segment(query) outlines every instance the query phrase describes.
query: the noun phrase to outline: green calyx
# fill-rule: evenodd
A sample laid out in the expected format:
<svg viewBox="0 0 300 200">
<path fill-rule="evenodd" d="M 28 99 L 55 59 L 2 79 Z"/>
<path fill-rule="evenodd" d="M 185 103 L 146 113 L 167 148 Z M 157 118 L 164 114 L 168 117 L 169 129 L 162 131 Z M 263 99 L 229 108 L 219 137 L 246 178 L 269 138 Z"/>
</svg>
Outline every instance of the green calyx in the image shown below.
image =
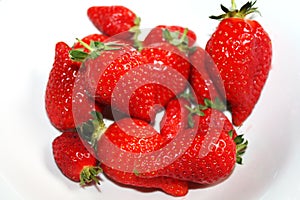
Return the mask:
<svg viewBox="0 0 300 200">
<path fill-rule="evenodd" d="M 226 109 L 226 107 L 224 103 L 218 98 L 215 99 L 215 101 L 213 101 L 209 99 L 205 98 L 204 101 L 204 106 L 203 104 L 199 104 L 193 107 L 186 106 L 186 107 L 190 112 L 188 116 L 188 123 L 189 127 L 194 127 L 194 123 L 193 116 L 196 115 L 201 116 L 205 116 L 204 112 L 203 111 L 209 108 L 215 109 L 221 111 L 225 111 Z"/>
<path fill-rule="evenodd" d="M 98 166 L 88 166 L 84 167 L 80 174 L 80 185 L 83 186 L 92 182 L 94 182 L 100 185 L 100 180 L 98 176 L 101 172 L 102 174 L 102 168 Z"/>
<path fill-rule="evenodd" d="M 79 62 L 83 62 L 88 58 L 96 59 L 103 51 L 107 51 L 116 50 L 120 49 L 121 46 L 124 46 L 124 44 L 122 44 L 115 42 L 109 42 L 105 43 L 96 41 L 91 41 L 89 45 L 81 40 L 77 38 L 75 39 L 81 44 L 89 51 L 88 53 L 86 52 L 82 49 L 74 49 L 69 52 L 70 58 L 74 61 Z"/>
<path fill-rule="evenodd" d="M 91 113 L 92 117 L 92 119 L 91 119 L 77 127 L 77 131 L 83 140 L 89 144 L 96 152 L 97 149 L 97 143 L 101 136 L 105 133 L 106 129 L 107 129 L 103 120 L 103 117 L 101 113 L 96 111 L 92 111 Z"/>
<path fill-rule="evenodd" d="M 236 9 L 236 5 L 234 0 L 231 1 L 232 7 L 233 8 L 229 9 L 227 8 L 221 4 L 221 9 L 225 13 L 217 16 L 211 16 L 208 18 L 220 20 L 227 18 L 244 18 L 248 15 L 252 13 L 258 13 L 260 14 L 257 7 L 254 7 L 256 1 L 252 2 L 253 1 L 249 1 L 245 4 L 239 9 Z"/>
<path fill-rule="evenodd" d="M 246 151 L 248 145 L 248 141 L 243 138 L 243 135 L 240 135 L 236 137 L 235 136 L 234 141 L 236 145 L 236 163 L 241 164 L 242 164 L 242 156 Z M 233 134 L 232 133 L 230 134 L 230 133 L 228 134 L 232 136 L 230 137 L 232 137 Z"/>
<path fill-rule="evenodd" d="M 183 34 L 180 36 L 181 33 L 178 31 L 169 31 L 167 28 L 163 30 L 163 38 L 168 42 L 174 46 L 175 46 L 181 51 L 185 53 L 188 53 L 190 51 L 190 47 L 188 45 L 189 40 L 188 39 L 187 35 L 188 31 L 188 28 L 185 28 Z"/>
</svg>

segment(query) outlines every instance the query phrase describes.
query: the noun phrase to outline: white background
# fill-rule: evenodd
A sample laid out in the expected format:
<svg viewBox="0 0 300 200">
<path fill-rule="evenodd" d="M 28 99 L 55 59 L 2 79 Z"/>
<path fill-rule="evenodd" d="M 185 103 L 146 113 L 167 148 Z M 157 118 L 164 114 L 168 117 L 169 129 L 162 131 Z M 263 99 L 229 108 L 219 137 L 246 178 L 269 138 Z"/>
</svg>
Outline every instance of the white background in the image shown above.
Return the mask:
<svg viewBox="0 0 300 200">
<path fill-rule="evenodd" d="M 46 116 L 44 105 L 44 96 L 48 75 L 53 63 L 55 43 L 59 41 L 64 41 L 72 45 L 76 36 L 80 38 L 97 31 L 87 18 L 86 11 L 88 7 L 98 5 L 112 5 L 121 4 L 127 6 L 142 18 L 142 28 L 150 28 L 158 24 L 177 25 L 188 27 L 197 33 L 199 45 L 204 46 L 209 36 L 214 30 L 218 22 L 208 19 L 209 15 L 221 13 L 218 4 L 231 5 L 229 0 L 213 0 L 209 1 L 189 0 L 182 1 L 172 0 L 153 0 L 149 1 L 133 0 L 100 0 L 96 1 L 64 0 L 39 1 L 35 0 L 0 0 L 0 106 L 0 198 L 9 200 L 22 199 L 26 200 L 55 199 L 75 200 L 86 199 L 100 199 L 104 200 L 122 198 L 122 200 L 137 199 L 174 199 L 161 192 L 142 193 L 133 189 L 123 188 L 112 183 L 103 177 L 102 185 L 98 188 L 92 187 L 84 189 L 66 179 L 60 172 L 53 161 L 51 150 L 51 142 L 59 133 L 50 124 Z M 300 151 L 298 145 L 300 137 L 299 123 L 300 119 L 300 76 L 299 61 L 300 43 L 299 38 L 300 32 L 298 18 L 298 4 L 297 0 L 276 1 L 258 0 L 257 5 L 263 16 L 255 16 L 269 33 L 272 40 L 274 53 L 272 70 L 261 97 L 253 112 L 244 125 L 237 131 L 244 134 L 249 141 L 249 148 L 245 156 L 244 166 L 237 166 L 231 177 L 221 184 L 203 189 L 191 190 L 187 196 L 178 199 L 204 200 L 225 199 L 261 199 L 265 200 L 300 199 Z M 239 6 L 247 1 L 236 0 Z"/>
</svg>

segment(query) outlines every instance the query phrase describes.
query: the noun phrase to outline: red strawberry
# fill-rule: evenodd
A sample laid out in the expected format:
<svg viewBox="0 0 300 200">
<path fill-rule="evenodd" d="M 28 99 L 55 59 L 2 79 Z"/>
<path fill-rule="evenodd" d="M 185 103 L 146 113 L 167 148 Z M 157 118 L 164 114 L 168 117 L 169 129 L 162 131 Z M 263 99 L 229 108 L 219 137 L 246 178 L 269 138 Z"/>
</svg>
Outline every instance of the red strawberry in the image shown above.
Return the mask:
<svg viewBox="0 0 300 200">
<path fill-rule="evenodd" d="M 152 85 L 147 83 L 149 69 L 144 67 L 144 62 L 141 54 L 132 47 L 126 44 L 115 47 L 109 47 L 102 43 L 98 43 L 100 49 L 97 47 L 90 52 L 84 63 L 84 74 L 87 85 L 87 89 L 92 96 L 101 104 L 109 105 L 131 116 L 149 121 L 153 119 L 156 111 L 152 109 L 155 104 L 155 100 L 154 89 Z"/>
<path fill-rule="evenodd" d="M 80 82 L 80 78 L 77 77 L 77 74 L 80 63 L 72 61 L 69 57 L 69 52 L 71 49 L 68 45 L 63 42 L 58 42 L 56 46 L 55 60 L 51 71 L 49 77 L 46 89 L 45 100 L 45 105 L 48 117 L 53 126 L 61 131 L 65 131 L 73 129 L 76 127 L 76 123 L 74 121 L 74 114 L 76 114 L 76 122 L 81 123 L 89 119 L 90 115 L 89 112 L 95 109 L 99 111 L 101 110 L 87 95 L 82 87 L 75 87 L 77 88 L 74 92 L 74 97 L 73 94 L 73 90 L 75 81 Z"/>
<path fill-rule="evenodd" d="M 117 40 L 110 38 L 106 44 L 102 43 L 94 43 L 93 46 L 89 47 L 90 51 L 89 53 L 85 53 L 71 52 L 71 55 L 74 56 L 74 60 L 84 61 L 84 73 L 87 89 L 90 95 L 94 97 L 98 103 L 110 106 L 133 117 L 142 119 L 151 122 L 157 112 L 156 107 L 155 95 L 151 77 L 153 77 L 152 68 L 148 65 L 144 64 L 146 63 L 142 55 L 136 49 L 122 41 L 117 42 Z M 114 40 L 110 43 L 110 39 Z M 78 59 L 75 57 L 79 55 Z"/>
<path fill-rule="evenodd" d="M 90 183 L 94 181 L 99 184 L 98 174 L 102 171 L 98 164 L 97 160 L 94 158 L 84 146 L 80 138 L 76 132 L 65 132 L 56 138 L 55 138 L 52 144 L 54 158 L 57 165 L 64 175 L 73 181 L 82 183 L 80 185 L 85 185 L 86 183 Z"/>
<path fill-rule="evenodd" d="M 154 74 L 153 78 L 154 83 L 156 83 L 154 86 L 156 93 L 156 103 L 164 106 L 173 98 L 177 95 L 183 92 L 186 88 L 188 83 L 188 79 L 190 71 L 190 64 L 184 52 L 179 51 L 179 49 L 171 44 L 163 42 L 162 43 L 158 43 L 148 46 L 143 47 L 141 51 L 142 55 L 151 69 L 156 76 Z M 176 81 L 176 84 L 173 82 Z"/>
<path fill-rule="evenodd" d="M 198 130 L 193 141 L 189 144 L 191 136 L 195 130 L 191 129 L 187 129 L 184 134 L 187 138 L 182 138 L 184 144 L 186 143 L 190 145 L 186 152 L 172 163 L 168 166 L 163 169 L 158 171 L 156 176 L 163 176 L 170 177 L 181 180 L 184 180 L 200 184 L 206 184 L 208 185 L 215 184 L 227 178 L 232 172 L 234 168 L 236 160 L 236 151 L 237 147 L 233 139 L 229 136 L 228 132 L 223 131 L 219 132 L 210 132 L 206 133 L 202 130 Z M 171 154 L 168 156 L 176 156 Z M 177 148 L 181 148 L 179 145 Z"/>
<path fill-rule="evenodd" d="M 272 51 L 271 40 L 261 25 L 256 20 L 244 18 L 250 13 L 257 12 L 257 8 L 253 8 L 255 2 L 248 2 L 239 10 L 236 9 L 230 10 L 221 5 L 221 7 L 225 14 L 215 17 L 210 18 L 223 19 L 211 37 L 206 46 L 207 51 L 215 62 L 220 72 L 225 88 L 227 100 L 230 105 L 232 113 L 233 123 L 238 126 L 242 124 L 252 112 L 253 109 L 259 98 L 264 85 L 266 81 L 271 67 Z"/>
<path fill-rule="evenodd" d="M 223 100 L 225 99 L 224 94 L 224 90 L 222 80 L 219 74 L 218 69 L 210 57 L 205 50 L 198 46 L 197 45 L 189 56 L 190 61 L 192 65 L 190 76 L 190 79 L 189 79 L 191 87 L 197 98 L 197 104 L 203 104 L 205 99 L 216 100 L 216 98 Z"/>
<path fill-rule="evenodd" d="M 197 38 L 195 33 L 191 30 L 180 26 L 172 26 L 161 25 L 154 27 L 147 36 L 144 41 L 144 45 L 148 46 L 149 45 L 157 43 L 166 42 L 173 43 L 171 44 L 186 42 L 187 46 L 192 46 L 195 42 Z"/>
<path fill-rule="evenodd" d="M 117 5 L 115 6 L 98 6 L 90 7 L 87 12 L 88 17 L 95 26 L 98 29 L 104 34 L 109 36 L 113 36 L 119 34 L 123 32 L 128 32 L 132 28 L 139 25 L 139 19 L 134 12 L 129 9 L 129 8 L 122 6 Z M 127 33 L 121 37 L 124 38 L 122 37 L 128 38 L 128 34 Z M 131 35 L 130 33 L 129 36 Z"/>
<path fill-rule="evenodd" d="M 83 125 L 80 131 L 81 136 L 96 150 L 98 160 L 102 163 L 103 172 L 110 178 L 115 181 L 122 184 L 138 187 L 154 188 L 158 188 L 174 196 L 182 196 L 186 194 L 188 190 L 188 186 L 187 182 L 165 177 L 145 178 L 139 177 L 138 172 L 135 171 L 135 165 L 142 160 L 146 163 L 149 158 L 145 157 L 143 159 L 143 154 L 151 153 L 157 151 L 163 146 L 165 142 L 162 136 L 156 132 L 154 128 L 144 121 L 136 119 L 126 118 L 120 120 L 112 124 L 106 130 L 101 115 L 95 115 L 94 120 Z"/>
<path fill-rule="evenodd" d="M 215 184 L 227 178 L 232 172 L 236 162 L 241 163 L 242 161 L 240 156 L 244 153 L 248 142 L 243 143 L 244 141 L 241 136 L 235 137 L 236 134 L 232 125 L 223 113 L 215 109 L 210 108 L 207 106 L 200 106 L 200 105 L 192 110 L 196 115 L 192 116 L 196 123 L 192 123 L 193 128 L 184 130 L 173 144 L 175 144 L 169 150 L 167 146 L 164 151 L 169 152 L 167 161 L 169 165 L 163 162 L 160 163 L 164 168 L 154 171 L 141 174 L 141 177 L 158 177 L 162 176 L 171 177 L 176 179 L 188 181 L 200 184 Z M 184 152 L 179 156 L 173 149 L 180 149 Z M 169 160 L 170 158 L 175 158 L 170 164 Z"/>
</svg>

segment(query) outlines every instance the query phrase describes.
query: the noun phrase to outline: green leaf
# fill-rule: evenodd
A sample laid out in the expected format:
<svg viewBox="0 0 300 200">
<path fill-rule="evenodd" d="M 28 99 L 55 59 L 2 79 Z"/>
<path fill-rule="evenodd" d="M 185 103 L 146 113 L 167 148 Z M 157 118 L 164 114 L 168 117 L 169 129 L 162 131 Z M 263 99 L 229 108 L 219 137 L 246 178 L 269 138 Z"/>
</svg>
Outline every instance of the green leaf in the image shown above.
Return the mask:
<svg viewBox="0 0 300 200">
<path fill-rule="evenodd" d="M 168 41 L 172 40 L 172 37 L 170 31 L 167 29 L 165 29 L 162 31 L 163 37 L 166 41 Z"/>
<path fill-rule="evenodd" d="M 205 106 L 209 108 L 216 109 L 220 111 L 225 111 L 226 109 L 225 103 L 218 98 L 216 98 L 214 102 L 212 100 L 205 98 L 204 101 Z"/>
<path fill-rule="evenodd" d="M 104 123 L 102 114 L 99 112 L 95 111 L 91 111 L 92 119 L 89 120 L 83 123 L 76 128 L 78 133 L 81 137 L 83 139 L 95 150 L 97 150 L 97 147 L 98 141 L 103 134 L 105 133 L 106 129 L 105 123 Z"/>
<path fill-rule="evenodd" d="M 242 158 L 241 157 L 237 157 L 236 159 L 236 163 L 241 165 L 242 163 Z"/>
<path fill-rule="evenodd" d="M 79 50 L 75 49 L 77 50 L 71 50 L 69 53 L 71 59 L 78 62 L 83 62 L 89 55 L 89 54 L 80 49 L 81 50 L 77 49 Z"/>
<path fill-rule="evenodd" d="M 242 155 L 245 153 L 248 146 L 248 142 L 247 140 L 245 141 L 243 137 L 243 135 L 241 135 L 237 136 L 234 140 L 234 141 L 236 144 L 236 161 L 238 164 L 242 164 Z"/>
<path fill-rule="evenodd" d="M 238 145 L 242 143 L 243 143 L 244 140 L 243 135 L 241 135 L 237 136 L 234 140 L 234 142 Z"/>
<path fill-rule="evenodd" d="M 220 6 L 221 6 L 222 11 L 225 11 L 223 12 L 228 13 L 230 10 L 221 4 Z"/>
</svg>

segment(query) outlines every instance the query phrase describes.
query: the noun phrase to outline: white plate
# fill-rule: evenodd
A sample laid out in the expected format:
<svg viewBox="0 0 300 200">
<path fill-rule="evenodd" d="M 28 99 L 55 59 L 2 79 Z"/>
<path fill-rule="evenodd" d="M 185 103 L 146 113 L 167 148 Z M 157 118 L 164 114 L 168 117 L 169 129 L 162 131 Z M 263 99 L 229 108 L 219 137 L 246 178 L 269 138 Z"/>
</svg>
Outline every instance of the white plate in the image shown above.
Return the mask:
<svg viewBox="0 0 300 200">
<path fill-rule="evenodd" d="M 198 34 L 198 43 L 203 47 L 218 22 L 208 19 L 208 15 L 220 13 L 219 4 L 230 5 L 230 0 L 197 1 L 189 0 L 182 1 L 166 0 L 141 1 L 137 0 L 104 0 L 100 1 L 64 0 L 39 1 L 35 0 L 0 0 L 0 56 L 1 66 L 0 81 L 1 92 L 0 103 L 1 112 L 0 167 L 0 199 L 44 200 L 63 199 L 67 200 L 94 199 L 116 199 L 121 196 L 122 200 L 137 199 L 174 199 L 160 192 L 143 193 L 139 191 L 118 186 L 105 179 L 100 187 L 80 188 L 78 184 L 70 182 L 60 173 L 53 160 L 51 150 L 51 142 L 60 133 L 50 125 L 46 116 L 44 106 L 44 95 L 48 74 L 52 66 L 54 54 L 55 42 L 64 41 L 71 45 L 76 37 L 82 37 L 88 34 L 97 32 L 86 16 L 86 10 L 89 6 L 121 4 L 130 8 L 142 18 L 142 28 L 150 28 L 159 24 L 188 26 Z M 237 166 L 231 177 L 219 185 L 202 189 L 191 190 L 188 195 L 179 199 L 203 200 L 210 199 L 262 199 L 266 200 L 283 199 L 300 199 L 300 151 L 298 147 L 300 136 L 299 122 L 300 118 L 300 78 L 299 59 L 300 45 L 298 20 L 295 16 L 298 12 L 296 0 L 274 1 L 258 0 L 257 4 L 263 16 L 255 16 L 269 33 L 273 41 L 274 56 L 273 61 L 273 67 L 262 95 L 251 116 L 239 130 L 250 142 L 248 150 L 245 156 L 243 166 Z M 247 1 L 236 1 L 240 5 Z"/>
</svg>

